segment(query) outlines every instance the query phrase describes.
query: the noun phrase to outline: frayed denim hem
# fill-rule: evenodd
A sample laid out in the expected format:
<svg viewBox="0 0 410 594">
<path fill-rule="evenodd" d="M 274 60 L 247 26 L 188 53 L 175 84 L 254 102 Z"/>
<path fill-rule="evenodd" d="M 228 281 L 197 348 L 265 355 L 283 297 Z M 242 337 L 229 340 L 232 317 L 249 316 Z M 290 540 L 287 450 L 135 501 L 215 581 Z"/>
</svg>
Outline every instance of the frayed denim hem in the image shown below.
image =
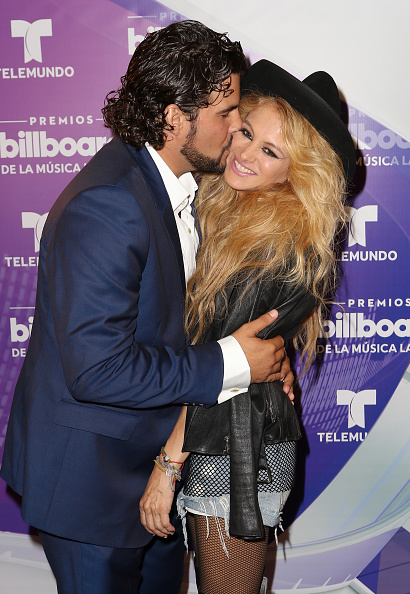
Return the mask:
<svg viewBox="0 0 410 594">
<path fill-rule="evenodd" d="M 185 496 L 183 490 L 179 494 L 177 500 L 177 510 L 182 522 L 185 547 L 188 552 L 188 541 L 186 525 L 186 516 L 187 512 L 206 516 L 207 522 L 207 538 L 209 535 L 209 518 L 214 516 L 221 544 L 228 558 L 229 556 L 226 546 L 221 523 L 223 519 L 226 538 L 230 538 L 229 529 L 230 503 L 230 496 L 227 494 L 217 497 L 203 497 Z M 282 510 L 286 501 L 290 491 L 274 493 L 258 492 L 258 500 L 264 526 L 275 527 L 275 539 L 277 545 L 278 543 L 277 533 L 278 527 L 283 530 L 281 523 L 282 515 Z"/>
</svg>

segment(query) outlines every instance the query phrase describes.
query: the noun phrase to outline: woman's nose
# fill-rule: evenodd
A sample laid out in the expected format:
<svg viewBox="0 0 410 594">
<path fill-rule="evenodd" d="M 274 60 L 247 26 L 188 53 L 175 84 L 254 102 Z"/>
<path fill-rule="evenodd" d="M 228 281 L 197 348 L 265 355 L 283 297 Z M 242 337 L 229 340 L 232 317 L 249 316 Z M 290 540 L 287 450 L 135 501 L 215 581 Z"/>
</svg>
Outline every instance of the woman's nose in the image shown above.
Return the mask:
<svg viewBox="0 0 410 594">
<path fill-rule="evenodd" d="M 248 143 L 240 152 L 240 157 L 241 157 L 243 161 L 253 162 L 255 159 L 255 153 L 256 155 L 255 147 L 252 143 Z"/>
</svg>

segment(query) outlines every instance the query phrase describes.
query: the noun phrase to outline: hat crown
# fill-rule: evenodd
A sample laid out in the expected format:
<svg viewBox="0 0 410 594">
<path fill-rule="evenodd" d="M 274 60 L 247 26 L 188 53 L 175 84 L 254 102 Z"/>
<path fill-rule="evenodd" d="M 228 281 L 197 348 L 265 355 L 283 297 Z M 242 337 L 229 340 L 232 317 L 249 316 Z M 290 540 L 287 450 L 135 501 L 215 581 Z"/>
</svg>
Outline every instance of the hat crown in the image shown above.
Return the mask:
<svg viewBox="0 0 410 594">
<path fill-rule="evenodd" d="M 318 71 L 313 73 L 303 80 L 304 85 L 305 84 L 318 95 L 334 110 L 336 114 L 340 116 L 341 110 L 341 106 L 339 94 L 335 81 L 327 72 L 322 71 Z"/>
</svg>

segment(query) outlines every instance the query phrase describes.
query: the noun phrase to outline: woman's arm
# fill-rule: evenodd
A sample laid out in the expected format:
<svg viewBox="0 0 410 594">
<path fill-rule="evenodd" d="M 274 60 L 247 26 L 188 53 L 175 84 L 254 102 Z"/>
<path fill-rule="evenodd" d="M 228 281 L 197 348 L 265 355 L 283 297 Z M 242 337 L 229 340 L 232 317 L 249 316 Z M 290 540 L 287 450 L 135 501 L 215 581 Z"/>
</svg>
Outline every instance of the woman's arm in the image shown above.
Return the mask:
<svg viewBox="0 0 410 594">
<path fill-rule="evenodd" d="M 174 526 L 170 523 L 169 514 L 174 496 L 174 492 L 170 487 L 170 483 L 169 478 L 162 469 L 155 465 L 139 505 L 140 509 L 141 521 L 144 526 L 149 533 L 165 538 L 175 532 Z M 184 463 L 190 452 L 181 452 L 184 439 L 184 435 L 186 414 L 186 406 L 182 406 L 180 415 L 174 428 L 164 447 L 165 452 L 171 461 L 178 463 Z M 179 468 L 178 464 L 175 465 Z"/>
</svg>

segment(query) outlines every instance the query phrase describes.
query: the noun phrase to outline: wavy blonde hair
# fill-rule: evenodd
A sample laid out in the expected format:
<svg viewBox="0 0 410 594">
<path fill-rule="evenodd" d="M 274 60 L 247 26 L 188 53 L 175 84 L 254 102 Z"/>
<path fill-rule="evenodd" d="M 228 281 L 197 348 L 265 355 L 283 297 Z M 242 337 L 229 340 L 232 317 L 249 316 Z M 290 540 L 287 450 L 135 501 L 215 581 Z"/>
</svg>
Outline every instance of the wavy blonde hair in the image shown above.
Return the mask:
<svg viewBox="0 0 410 594">
<path fill-rule="evenodd" d="M 225 294 L 225 287 L 239 277 L 256 280 L 262 274 L 268 272 L 284 282 L 291 282 L 304 287 L 317 298 L 318 306 L 305 320 L 294 339 L 295 348 L 301 351 L 307 368 L 314 359 L 317 338 L 321 327 L 328 297 L 335 288 L 336 272 L 334 249 L 335 237 L 347 220 L 344 203 L 345 181 L 341 160 L 327 142 L 306 119 L 282 99 L 253 94 L 241 99 L 240 113 L 243 120 L 253 110 L 264 105 L 271 105 L 278 110 L 282 121 L 282 137 L 291 158 L 288 181 L 258 190 L 239 193 L 228 186 L 222 176 L 203 176 L 196 203 L 203 239 L 198 258 L 196 271 L 189 282 L 187 292 L 186 329 L 193 343 L 197 342 L 215 316 L 215 298 L 217 293 Z"/>
</svg>

